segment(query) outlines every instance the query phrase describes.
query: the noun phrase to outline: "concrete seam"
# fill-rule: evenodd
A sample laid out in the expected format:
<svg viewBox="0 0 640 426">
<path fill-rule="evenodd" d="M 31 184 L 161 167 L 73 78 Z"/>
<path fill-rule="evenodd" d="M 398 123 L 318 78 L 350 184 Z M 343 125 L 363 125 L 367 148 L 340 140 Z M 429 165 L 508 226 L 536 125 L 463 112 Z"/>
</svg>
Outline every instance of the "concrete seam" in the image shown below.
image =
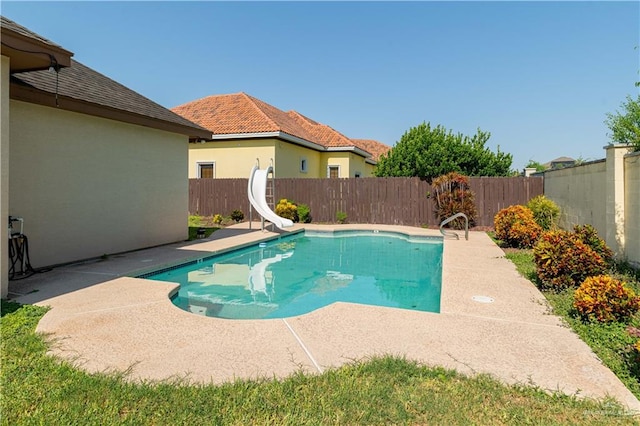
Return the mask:
<svg viewBox="0 0 640 426">
<path fill-rule="evenodd" d="M 313 364 L 320 373 L 323 373 L 323 370 L 319 364 L 318 364 L 309 350 L 298 335 L 297 334 L 284 318 L 282 320 L 295 338 Z"/>
<path fill-rule="evenodd" d="M 525 321 L 521 321 L 487 316 L 475 315 L 453 312 L 449 312 L 441 310 L 440 315 L 460 316 L 463 317 L 475 318 L 502 322 L 513 323 L 527 325 L 544 327 L 557 328 L 568 328 L 561 324 L 547 324 Z"/>
<path fill-rule="evenodd" d="M 147 306 L 166 302 L 162 299 L 160 300 L 152 301 L 148 302 L 123 305 L 100 309 L 86 311 L 82 311 L 73 313 L 65 314 L 69 317 L 82 315 L 96 313 L 114 311 L 133 308 L 138 307 Z"/>
</svg>

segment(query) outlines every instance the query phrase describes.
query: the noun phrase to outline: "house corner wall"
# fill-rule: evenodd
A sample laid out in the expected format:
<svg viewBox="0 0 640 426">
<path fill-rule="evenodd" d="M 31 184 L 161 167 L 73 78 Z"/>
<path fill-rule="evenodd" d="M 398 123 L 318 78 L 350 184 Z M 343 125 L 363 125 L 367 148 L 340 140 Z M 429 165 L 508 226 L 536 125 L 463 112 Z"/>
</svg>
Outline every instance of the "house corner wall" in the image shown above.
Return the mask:
<svg viewBox="0 0 640 426">
<path fill-rule="evenodd" d="M 9 195 L 9 131 L 10 127 L 9 102 L 10 60 L 7 56 L 1 56 L 0 73 L 0 79 L 1 83 L 0 92 L 0 125 L 1 129 L 0 142 L 0 217 L 3 222 L 0 228 L 0 238 L 3 242 L 0 246 L 0 297 L 6 298 L 8 294 L 8 269 L 9 267 L 7 247 L 8 235 Z"/>
<path fill-rule="evenodd" d="M 640 151 L 624 156 L 624 176 L 625 182 L 624 186 L 625 192 L 625 211 L 626 219 L 624 223 L 625 245 L 625 255 L 630 264 L 636 268 L 640 268 L 640 170 Z"/>
<path fill-rule="evenodd" d="M 629 151 L 629 147 L 625 145 L 614 145 L 606 147 L 606 234 L 605 241 L 617 255 L 624 255 L 625 251 L 625 197 L 624 164 L 624 157 Z"/>
<path fill-rule="evenodd" d="M 187 178 L 188 136 L 15 100 L 10 100 L 11 114 L 11 181 L 9 186 L 10 214 L 23 217 L 25 233 L 29 238 L 29 257 L 34 268 L 43 267 L 179 241 L 187 240 L 188 184 Z"/>
</svg>

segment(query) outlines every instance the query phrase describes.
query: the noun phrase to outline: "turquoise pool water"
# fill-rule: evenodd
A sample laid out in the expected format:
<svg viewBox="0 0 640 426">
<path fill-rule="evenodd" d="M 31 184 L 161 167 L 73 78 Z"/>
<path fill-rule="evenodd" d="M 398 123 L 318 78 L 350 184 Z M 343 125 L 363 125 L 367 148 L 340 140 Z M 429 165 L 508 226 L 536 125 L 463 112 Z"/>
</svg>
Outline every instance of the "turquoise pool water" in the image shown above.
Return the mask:
<svg viewBox="0 0 640 426">
<path fill-rule="evenodd" d="M 442 277 L 442 263 L 443 243 L 441 238 L 411 237 L 399 233 L 348 231 L 331 233 L 306 231 L 302 233 L 241 249 L 183 266 L 150 275 L 146 273 L 145 278 L 180 283 L 180 288 L 172 299 L 174 304 L 184 310 L 197 314 L 221 318 L 244 319 L 283 318 L 304 314 L 338 301 L 432 312 L 439 312 Z"/>
</svg>

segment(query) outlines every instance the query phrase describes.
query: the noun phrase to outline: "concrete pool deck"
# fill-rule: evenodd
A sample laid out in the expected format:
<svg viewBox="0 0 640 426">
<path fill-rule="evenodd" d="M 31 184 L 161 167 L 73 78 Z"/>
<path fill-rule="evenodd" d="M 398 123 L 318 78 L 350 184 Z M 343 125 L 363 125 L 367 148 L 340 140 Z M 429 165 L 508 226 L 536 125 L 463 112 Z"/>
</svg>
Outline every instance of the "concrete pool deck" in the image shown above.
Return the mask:
<svg viewBox="0 0 640 426">
<path fill-rule="evenodd" d="M 20 303 L 52 307 L 38 324 L 37 331 L 50 335 L 53 353 L 90 372 L 127 371 L 131 380 L 156 380 L 183 378 L 193 382 L 221 383 L 239 378 L 284 377 L 298 371 L 317 373 L 357 360 L 384 354 L 400 355 L 426 364 L 455 369 L 465 374 L 487 373 L 508 384 L 534 385 L 547 390 L 593 398 L 613 397 L 633 411 L 640 412 L 640 403 L 610 370 L 605 367 L 585 343 L 550 312 L 545 298 L 529 281 L 519 275 L 514 266 L 484 232 L 469 232 L 469 241 L 444 238 L 443 280 L 440 314 L 344 303 L 337 303 L 304 315 L 283 319 L 255 320 L 230 320 L 200 316 L 178 309 L 167 297 L 178 285 L 129 277 L 139 272 L 191 260 L 225 248 L 253 243 L 278 234 L 260 231 L 258 223 L 251 232 L 245 223 L 215 232 L 211 238 L 116 255 L 104 259 L 63 266 L 23 280 L 10 282 L 10 298 Z M 437 230 L 385 225 L 304 225 L 310 229 L 372 229 L 396 231 L 417 235 L 440 235 Z M 492 304 L 474 301 L 474 295 L 493 298 Z"/>
</svg>

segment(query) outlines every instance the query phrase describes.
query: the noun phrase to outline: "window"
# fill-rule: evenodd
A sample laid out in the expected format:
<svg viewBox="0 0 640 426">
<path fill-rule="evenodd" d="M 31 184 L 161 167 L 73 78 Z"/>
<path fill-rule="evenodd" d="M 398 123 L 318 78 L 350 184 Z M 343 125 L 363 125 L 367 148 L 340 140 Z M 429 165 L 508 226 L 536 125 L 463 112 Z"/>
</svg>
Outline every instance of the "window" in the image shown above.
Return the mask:
<svg viewBox="0 0 640 426">
<path fill-rule="evenodd" d="M 340 176 L 340 167 L 338 166 L 328 166 L 327 171 L 327 177 L 330 178 L 339 178 Z"/>
<path fill-rule="evenodd" d="M 306 158 L 301 158 L 300 161 L 300 172 L 305 173 L 307 173 L 308 169 L 306 168 L 308 167 Z"/>
<path fill-rule="evenodd" d="M 201 178 L 215 178 L 215 164 L 214 162 L 210 162 L 208 163 L 198 163 L 198 177 Z"/>
</svg>

